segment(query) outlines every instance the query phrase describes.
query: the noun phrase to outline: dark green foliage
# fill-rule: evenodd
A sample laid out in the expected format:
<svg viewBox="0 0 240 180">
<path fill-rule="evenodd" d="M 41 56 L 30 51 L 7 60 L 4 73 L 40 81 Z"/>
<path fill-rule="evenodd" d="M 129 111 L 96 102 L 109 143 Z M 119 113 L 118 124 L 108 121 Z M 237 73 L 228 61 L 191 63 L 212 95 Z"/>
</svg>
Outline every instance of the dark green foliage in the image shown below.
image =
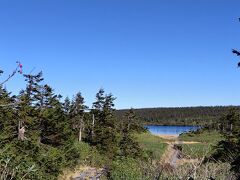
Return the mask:
<svg viewBox="0 0 240 180">
<path fill-rule="evenodd" d="M 224 116 L 220 119 L 219 124 L 221 128 L 220 132 L 224 135 L 224 140 L 220 141 L 215 148 L 215 151 L 212 156 L 213 159 L 218 160 L 225 162 L 229 162 L 232 166 L 232 169 L 235 173 L 237 177 L 240 177 L 240 170 L 239 172 L 240 166 L 240 116 L 240 112 L 235 109 L 233 109 L 229 111 L 229 113 Z"/>
<path fill-rule="evenodd" d="M 63 104 L 63 109 L 66 116 L 69 116 L 71 106 L 71 102 L 69 98 L 70 97 L 66 97 Z"/>
<path fill-rule="evenodd" d="M 15 111 L 12 106 L 8 106 L 8 104 L 10 104 L 14 102 L 14 98 L 10 97 L 10 93 L 9 93 L 4 89 L 0 86 L 0 105 L 3 105 L 1 106 L 0 107 L 0 142 L 5 143 L 7 143 L 13 139 L 17 137 L 17 125 L 16 127 L 17 121 L 17 115 Z"/>
<path fill-rule="evenodd" d="M 113 162 L 113 166 L 111 170 L 111 179 L 114 180 L 131 180 L 142 179 L 143 175 L 138 161 L 130 158 L 125 158 L 127 159 L 116 160 Z"/>
<path fill-rule="evenodd" d="M 120 149 L 120 156 L 127 157 L 132 157 L 134 158 L 139 157 L 142 155 L 142 151 L 138 143 L 135 139 L 136 139 L 133 135 L 133 133 L 140 133 L 145 131 L 145 129 L 140 124 L 132 108 L 125 114 L 125 118 L 122 119 L 124 119 L 121 123 L 121 132 Z"/>
<path fill-rule="evenodd" d="M 141 125 L 132 110 L 127 115 L 124 121 L 117 121 L 115 116 L 114 101 L 116 98 L 111 94 L 105 94 L 104 90 L 100 89 L 96 96 L 96 102 L 93 103 L 93 109 L 86 111 L 88 108 L 84 104 L 84 99 L 79 91 L 72 99 L 66 98 L 63 104 L 61 101 L 61 96 L 55 94 L 53 89 L 48 84 L 41 84 L 43 80 L 42 72 L 35 75 L 30 74 L 24 76 L 27 83 L 26 88 L 20 92 L 18 96 L 13 96 L 0 86 L 0 175 L 4 175 L 7 170 L 6 178 L 11 179 L 37 179 L 44 180 L 56 179 L 64 168 L 72 168 L 82 163 L 97 166 L 103 166 L 103 164 L 111 165 L 113 160 L 120 157 L 123 158 L 130 157 L 137 158 L 141 157 L 141 150 L 138 144 L 134 139 L 132 134 L 136 132 L 141 132 L 145 130 Z M 105 161 L 107 159 L 112 161 Z"/>
<path fill-rule="evenodd" d="M 235 174 L 238 180 L 239 178 L 240 180 L 240 114 L 239 109 L 235 108 L 233 108 L 225 115 L 218 121 L 218 125 L 220 128 L 220 132 L 224 135 L 225 139 L 219 142 L 215 148 L 215 152 L 213 153 L 212 158 L 218 160 L 225 162 L 229 162 L 231 165 L 231 169 Z M 232 53 L 238 56 L 240 56 L 240 52 L 238 50 L 232 49 Z M 240 67 L 240 62 L 238 62 L 238 67 Z"/>
<path fill-rule="evenodd" d="M 92 113 L 94 114 L 95 122 L 92 130 L 93 130 L 92 144 L 98 148 L 101 152 L 108 155 L 108 157 L 112 159 L 115 156 L 118 149 L 118 137 L 117 133 L 116 120 L 113 113 L 115 110 L 113 101 L 117 98 L 114 98 L 112 94 L 104 94 L 104 90 L 100 89 L 96 96 L 96 102 L 93 103 L 93 108 Z"/>
<path fill-rule="evenodd" d="M 134 109 L 132 107 L 124 116 L 123 118 L 122 116 L 123 121 L 122 122 L 122 126 L 125 126 L 129 132 L 134 133 L 140 133 L 148 131 L 146 130 L 148 129 L 144 128 L 143 124 L 140 120 L 140 119 L 135 113 Z"/>
<path fill-rule="evenodd" d="M 129 134 L 125 132 L 121 138 L 120 143 L 120 156 L 127 157 L 131 157 L 135 158 L 137 157 L 141 157 L 142 153 L 142 151 L 138 143 L 134 138 L 133 135 Z"/>
<path fill-rule="evenodd" d="M 72 101 L 69 108 L 69 114 L 68 114 L 71 124 L 71 126 L 73 129 L 76 137 L 78 137 L 78 140 L 81 141 L 82 141 L 82 136 L 83 130 L 85 127 L 85 115 L 84 111 L 88 108 L 85 104 L 84 106 L 84 99 L 81 94 L 82 93 L 78 92 Z M 66 102 L 65 100 L 65 104 L 66 106 Z"/>
<path fill-rule="evenodd" d="M 136 109 L 134 110 L 136 114 L 140 119 L 141 122 L 145 124 L 152 124 L 157 125 L 155 124 L 164 125 L 193 125 L 210 126 L 216 124 L 217 120 L 223 115 L 227 113 L 234 106 L 212 106 L 206 107 L 200 106 L 198 107 L 187 107 L 165 108 L 150 108 Z M 118 110 L 115 112 L 118 119 L 121 119 L 128 110 L 124 110 Z M 240 109 L 239 106 L 235 108 Z"/>
</svg>

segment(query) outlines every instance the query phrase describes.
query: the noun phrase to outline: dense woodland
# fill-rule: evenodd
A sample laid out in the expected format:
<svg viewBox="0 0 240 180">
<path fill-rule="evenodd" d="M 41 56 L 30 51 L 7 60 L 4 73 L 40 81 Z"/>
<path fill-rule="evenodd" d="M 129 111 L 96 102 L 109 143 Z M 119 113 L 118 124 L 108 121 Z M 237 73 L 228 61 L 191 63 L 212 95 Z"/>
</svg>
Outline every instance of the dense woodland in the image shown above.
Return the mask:
<svg viewBox="0 0 240 180">
<path fill-rule="evenodd" d="M 35 74 L 22 74 L 22 64 L 17 61 L 17 67 L 9 77 L 0 83 L 0 178 L 5 180 L 12 179 L 57 179 L 64 168 L 73 168 L 77 165 L 81 164 L 93 166 L 106 166 L 110 170 L 106 170 L 107 176 L 109 176 L 113 161 L 128 158 L 139 158 L 143 157 L 142 151 L 132 135 L 132 133 L 146 131 L 143 127 L 135 121 L 136 118 L 132 110 L 126 113 L 122 120 L 118 122 L 114 114 L 114 103 L 115 97 L 111 94 L 106 94 L 102 88 L 96 95 L 96 100 L 89 109 L 84 103 L 84 99 L 79 91 L 71 100 L 68 96 L 65 100 L 61 100 L 63 96 L 55 94 L 53 88 L 46 84 L 43 84 L 43 76 L 42 72 Z M 22 90 L 18 95 L 13 95 L 2 87 L 16 75 L 22 75 L 26 82 L 26 88 Z M 4 73 L 1 69 L 0 75 Z"/>
<path fill-rule="evenodd" d="M 198 107 L 189 107 L 157 108 L 151 108 L 135 109 L 135 114 L 139 117 L 140 121 L 146 124 L 171 125 L 210 125 L 217 122 L 218 119 L 229 112 L 229 110 L 233 109 L 240 109 L 240 107 L 238 106 L 200 106 Z M 129 110 L 125 109 L 122 109 L 124 110 L 117 110 L 116 113 L 119 118 L 123 115 Z"/>
</svg>

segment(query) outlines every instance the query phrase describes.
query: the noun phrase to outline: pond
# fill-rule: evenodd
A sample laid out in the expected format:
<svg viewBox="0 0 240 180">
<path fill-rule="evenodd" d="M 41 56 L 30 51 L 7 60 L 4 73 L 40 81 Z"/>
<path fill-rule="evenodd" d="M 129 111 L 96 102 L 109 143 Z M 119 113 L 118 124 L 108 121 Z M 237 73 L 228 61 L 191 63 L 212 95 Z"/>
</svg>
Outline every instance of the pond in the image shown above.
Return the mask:
<svg viewBox="0 0 240 180">
<path fill-rule="evenodd" d="M 194 131 L 200 128 L 199 126 L 170 126 L 154 125 L 148 125 L 150 126 L 145 126 L 150 132 L 151 133 L 155 135 L 177 135 L 177 136 L 182 133 L 192 131 Z"/>
</svg>

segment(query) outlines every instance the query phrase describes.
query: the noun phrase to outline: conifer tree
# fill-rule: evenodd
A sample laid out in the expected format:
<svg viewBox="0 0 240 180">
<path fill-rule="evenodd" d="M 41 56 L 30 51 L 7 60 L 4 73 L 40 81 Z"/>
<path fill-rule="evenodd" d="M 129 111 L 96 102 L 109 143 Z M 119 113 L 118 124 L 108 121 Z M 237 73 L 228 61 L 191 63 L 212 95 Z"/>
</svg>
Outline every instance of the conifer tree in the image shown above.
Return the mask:
<svg viewBox="0 0 240 180">
<path fill-rule="evenodd" d="M 134 136 L 133 138 L 133 133 L 138 132 L 140 132 L 145 129 L 139 124 L 138 125 L 138 121 L 133 109 L 131 108 L 125 115 L 125 121 L 122 121 L 121 130 L 121 138 L 119 146 L 120 146 L 120 156 L 127 157 L 133 157 L 133 158 L 141 156 L 141 149 L 138 143 L 136 142 Z"/>
<path fill-rule="evenodd" d="M 71 106 L 71 102 L 69 98 L 70 97 L 66 97 L 64 101 L 63 108 L 64 111 L 66 116 L 69 116 Z"/>
<path fill-rule="evenodd" d="M 72 135 L 72 130 L 71 132 L 70 124 L 66 117 L 64 113 L 62 104 L 60 101 L 61 96 L 59 95 L 54 94 L 53 90 L 50 86 L 46 85 L 44 87 L 44 102 L 43 104 L 44 108 L 41 113 L 42 113 L 41 118 L 42 116 L 41 129 L 41 142 L 45 144 L 53 145 L 54 146 L 58 146 L 63 144 L 69 139 L 71 139 Z"/>
<path fill-rule="evenodd" d="M 0 86 L 0 144 L 1 146 L 6 144 L 10 142 L 17 137 L 17 132 L 16 127 L 17 121 L 16 112 L 12 106 L 9 106 L 9 104 L 14 104 L 15 100 L 14 100 L 15 98 L 10 96 L 10 92 L 9 94 L 6 89 L 5 89 Z M 4 105 L 8 104 L 8 106 L 6 106 Z"/>
<path fill-rule="evenodd" d="M 128 125 L 127 129 L 128 127 L 128 131 L 132 132 L 136 132 L 140 133 L 146 131 L 146 130 L 143 125 L 142 123 L 136 115 L 133 108 L 132 108 L 127 112 L 126 113 L 124 119 L 125 119 L 124 124 L 127 124 Z"/>
<path fill-rule="evenodd" d="M 96 95 L 96 102 L 93 103 L 93 107 L 92 114 L 93 112 L 95 118 L 94 135 L 92 141 L 93 145 L 96 145 L 101 152 L 107 154 L 109 158 L 113 158 L 116 153 L 118 149 L 117 129 L 116 124 L 116 120 L 113 114 L 115 110 L 114 107 L 114 101 L 116 98 L 111 94 L 106 94 L 108 95 L 103 94 L 105 93 L 103 89 L 100 89 L 98 93 Z"/>
<path fill-rule="evenodd" d="M 44 108 L 43 85 L 41 84 L 44 79 L 43 76 L 42 72 L 33 75 L 31 74 L 24 74 L 25 80 L 27 83 L 26 89 L 20 93 L 19 106 L 19 114 L 21 114 L 21 116 L 19 122 L 19 128 L 23 129 L 23 133 L 25 131 L 29 131 L 29 135 L 32 140 L 40 142 L 41 140 L 40 136 L 42 119 L 41 118 L 41 113 Z"/>
<path fill-rule="evenodd" d="M 84 99 L 79 91 L 74 98 L 71 104 L 70 109 L 69 115 L 70 115 L 71 120 L 73 129 L 77 132 L 78 132 L 78 141 L 82 141 L 82 134 L 84 130 L 85 126 L 84 117 L 84 110 L 88 109 L 86 105 L 84 105 Z"/>
</svg>

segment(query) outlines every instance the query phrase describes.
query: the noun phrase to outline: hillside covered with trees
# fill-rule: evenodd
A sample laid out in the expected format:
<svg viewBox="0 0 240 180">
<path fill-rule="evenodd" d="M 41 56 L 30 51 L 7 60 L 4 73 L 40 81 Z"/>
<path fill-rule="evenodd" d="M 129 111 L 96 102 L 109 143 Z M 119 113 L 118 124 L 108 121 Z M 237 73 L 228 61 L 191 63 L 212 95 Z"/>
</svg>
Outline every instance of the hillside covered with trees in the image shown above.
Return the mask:
<svg viewBox="0 0 240 180">
<path fill-rule="evenodd" d="M 141 122 L 145 124 L 170 125 L 210 125 L 217 122 L 218 119 L 229 112 L 229 110 L 234 109 L 232 108 L 239 109 L 240 109 L 240 107 L 238 106 L 201 106 L 197 107 L 182 107 L 160 108 L 150 108 L 136 109 L 134 110 L 136 114 L 139 118 Z M 123 115 L 129 110 L 125 109 L 122 109 L 124 110 L 118 110 L 117 109 L 116 114 L 119 118 Z"/>
</svg>

